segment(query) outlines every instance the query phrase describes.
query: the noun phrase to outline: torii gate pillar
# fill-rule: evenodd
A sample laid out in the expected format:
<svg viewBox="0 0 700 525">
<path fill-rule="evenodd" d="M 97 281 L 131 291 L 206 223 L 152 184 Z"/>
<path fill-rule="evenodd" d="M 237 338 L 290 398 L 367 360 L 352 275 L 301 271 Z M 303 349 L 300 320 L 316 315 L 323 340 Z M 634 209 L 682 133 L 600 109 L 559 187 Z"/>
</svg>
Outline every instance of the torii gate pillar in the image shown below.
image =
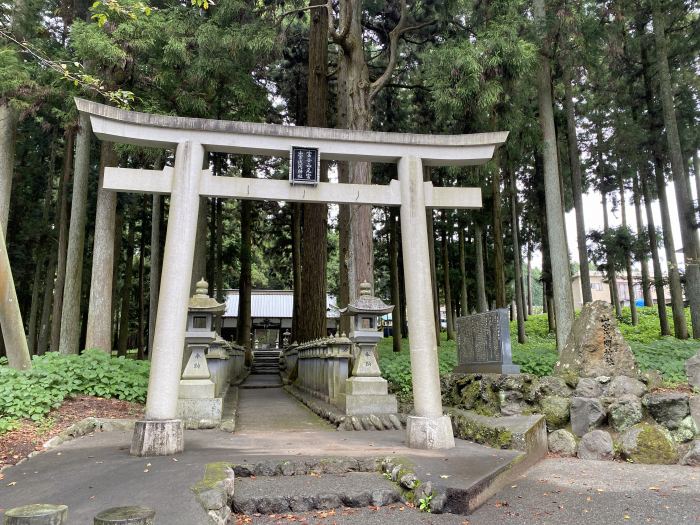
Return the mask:
<svg viewBox="0 0 700 525">
<path fill-rule="evenodd" d="M 398 175 L 401 191 L 400 219 L 402 238 L 411 241 L 402 243 L 404 267 L 407 314 L 407 320 L 410 327 L 410 355 L 415 416 L 409 416 L 407 422 L 407 440 L 410 448 L 453 448 L 455 444 L 450 416 L 443 415 L 435 333 L 435 323 L 426 217 L 422 162 L 418 157 L 402 157 L 398 164 Z"/>
</svg>

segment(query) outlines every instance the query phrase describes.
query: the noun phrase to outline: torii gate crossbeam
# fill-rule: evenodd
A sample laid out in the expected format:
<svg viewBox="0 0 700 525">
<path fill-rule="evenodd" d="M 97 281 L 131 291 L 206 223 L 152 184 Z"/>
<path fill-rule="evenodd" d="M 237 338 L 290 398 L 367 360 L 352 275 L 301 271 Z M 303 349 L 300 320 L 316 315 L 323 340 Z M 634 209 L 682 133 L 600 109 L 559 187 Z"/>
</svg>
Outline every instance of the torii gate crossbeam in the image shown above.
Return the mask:
<svg viewBox="0 0 700 525">
<path fill-rule="evenodd" d="M 161 171 L 106 168 L 103 186 L 107 190 L 171 194 L 145 419 L 137 423 L 131 450 L 133 455 L 167 455 L 183 450 L 183 423 L 176 419 L 176 411 L 200 197 L 204 196 L 248 199 L 400 206 L 402 237 L 411 241 L 403 243 L 403 253 L 413 391 L 416 415 L 407 419 L 407 440 L 410 447 L 437 449 L 454 447 L 451 421 L 442 411 L 427 231 L 426 208 L 480 208 L 481 190 L 473 188 L 436 188 L 423 180 L 423 165 L 479 165 L 491 159 L 496 147 L 506 140 L 507 132 L 449 136 L 387 133 L 194 119 L 130 112 L 76 98 L 79 111 L 90 115 L 92 129 L 101 140 L 176 149 L 174 168 Z M 202 167 L 206 150 L 259 155 L 286 156 L 291 145 L 318 148 L 323 159 L 398 163 L 398 180 L 386 186 L 319 183 L 316 187 L 291 186 L 287 181 L 214 177 Z"/>
</svg>

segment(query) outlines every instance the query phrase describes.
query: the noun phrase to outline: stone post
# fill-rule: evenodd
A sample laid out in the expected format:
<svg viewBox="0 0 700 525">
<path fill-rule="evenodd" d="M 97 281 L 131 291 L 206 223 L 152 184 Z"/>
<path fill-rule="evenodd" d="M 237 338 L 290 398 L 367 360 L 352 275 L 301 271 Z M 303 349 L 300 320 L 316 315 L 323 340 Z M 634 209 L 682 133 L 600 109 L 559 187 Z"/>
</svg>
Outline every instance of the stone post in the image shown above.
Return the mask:
<svg viewBox="0 0 700 525">
<path fill-rule="evenodd" d="M 441 397 L 437 350 L 435 342 L 435 327 L 426 216 L 422 163 L 418 157 L 402 157 L 397 165 L 401 196 L 400 220 L 402 237 L 412 241 L 403 243 L 403 254 L 407 308 L 407 317 L 410 336 L 409 340 L 415 415 L 407 418 L 407 437 L 409 448 L 438 449 L 454 448 L 455 444 L 450 418 L 443 415 Z"/>
<path fill-rule="evenodd" d="M 93 525 L 153 525 L 155 517 L 155 511 L 145 506 L 132 506 L 128 507 L 116 507 L 105 510 L 96 515 L 93 521 Z"/>
<path fill-rule="evenodd" d="M 5 512 L 3 524 L 7 525 L 64 525 L 68 524 L 68 507 L 64 505 L 40 504 L 33 504 L 9 509 Z"/>
<path fill-rule="evenodd" d="M 176 419 L 178 395 L 180 380 L 196 234 L 198 212 L 200 201 L 199 190 L 204 150 L 201 145 L 187 141 L 179 144 L 177 148 L 163 261 L 162 274 L 154 339 L 154 344 L 146 407 L 145 420 L 137 422 L 131 447 L 131 455 L 169 455 L 182 451 L 184 447 L 182 421 Z"/>
</svg>

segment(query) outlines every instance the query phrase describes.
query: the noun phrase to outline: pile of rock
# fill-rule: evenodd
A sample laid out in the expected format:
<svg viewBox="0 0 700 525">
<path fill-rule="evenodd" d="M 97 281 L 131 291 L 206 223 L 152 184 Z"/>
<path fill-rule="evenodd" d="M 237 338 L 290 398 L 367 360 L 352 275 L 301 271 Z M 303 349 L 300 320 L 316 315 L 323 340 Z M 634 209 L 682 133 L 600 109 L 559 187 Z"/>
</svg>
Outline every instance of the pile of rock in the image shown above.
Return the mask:
<svg viewBox="0 0 700 525">
<path fill-rule="evenodd" d="M 503 375 L 481 374 L 455 374 L 443 378 L 443 404 L 491 416 L 542 413 L 547 421 L 550 451 L 562 455 L 575 455 L 588 459 L 611 459 L 616 456 L 639 463 L 678 463 L 700 465 L 700 395 L 693 395 L 685 391 L 663 391 L 658 389 L 661 377 L 654 373 L 639 373 L 632 352 L 620 333 L 609 305 L 600 301 L 584 306 L 555 370 L 557 375 L 539 378 L 529 374 Z"/>
</svg>

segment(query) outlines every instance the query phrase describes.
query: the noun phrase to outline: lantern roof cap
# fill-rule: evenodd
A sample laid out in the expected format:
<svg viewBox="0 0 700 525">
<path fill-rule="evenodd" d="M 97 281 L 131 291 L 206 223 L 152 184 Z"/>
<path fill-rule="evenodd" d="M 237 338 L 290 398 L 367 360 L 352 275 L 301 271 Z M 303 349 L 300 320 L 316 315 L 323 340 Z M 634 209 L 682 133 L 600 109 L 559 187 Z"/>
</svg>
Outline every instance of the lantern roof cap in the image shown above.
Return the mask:
<svg viewBox="0 0 700 525">
<path fill-rule="evenodd" d="M 219 303 L 213 298 L 208 295 L 208 282 L 203 278 L 195 284 L 195 294 L 190 298 L 187 309 L 202 312 L 210 312 L 215 314 L 224 312 L 225 308 L 225 303 Z"/>
<path fill-rule="evenodd" d="M 395 305 L 387 305 L 379 298 L 371 295 L 371 285 L 365 280 L 360 286 L 360 295 L 353 302 L 349 303 L 347 307 L 340 310 L 341 314 L 347 315 L 368 314 L 380 315 L 389 313 L 393 311 Z"/>
</svg>

